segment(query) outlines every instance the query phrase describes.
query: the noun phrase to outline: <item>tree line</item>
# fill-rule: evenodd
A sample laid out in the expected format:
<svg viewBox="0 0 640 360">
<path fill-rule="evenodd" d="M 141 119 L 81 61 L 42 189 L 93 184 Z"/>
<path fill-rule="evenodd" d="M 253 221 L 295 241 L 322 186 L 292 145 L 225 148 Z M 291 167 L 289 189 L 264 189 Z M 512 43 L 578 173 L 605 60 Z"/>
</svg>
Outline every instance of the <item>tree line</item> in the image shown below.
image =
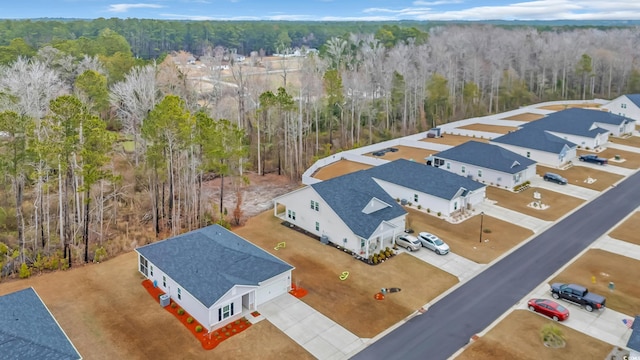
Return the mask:
<svg viewBox="0 0 640 360">
<path fill-rule="evenodd" d="M 24 263 L 27 269 L 57 268 L 116 254 L 126 245 L 113 245 L 118 234 L 150 224 L 154 237 L 180 233 L 213 222 L 240 221 L 241 186 L 246 172 L 278 172 L 295 180 L 314 160 L 335 152 L 425 130 L 453 120 L 505 111 L 527 104 L 549 100 L 607 98 L 640 91 L 639 52 L 640 38 L 635 28 L 541 30 L 530 27 L 509 28 L 476 24 L 436 26 L 424 33 L 412 27 L 386 25 L 369 32 L 356 32 L 328 37 L 317 53 L 283 62 L 277 71 L 265 65 L 263 47 L 252 47 L 245 61 L 237 60 L 238 44 L 209 46 L 199 54 L 201 75 L 193 76 L 182 52 L 148 60 L 137 59 L 131 39 L 110 28 L 99 29 L 93 36 L 53 40 L 34 46 L 33 39 L 13 39 L 0 50 L 4 64 L 0 69 L 0 167 L 3 174 L 0 223 L 5 230 L 0 240 L 0 254 L 7 273 Z M 234 178 L 238 201 L 230 217 L 223 199 L 213 202 L 203 195 L 203 184 L 211 176 Z M 158 54 L 180 43 L 171 43 Z M 69 22 L 78 26 L 93 22 Z M 112 25 L 116 20 L 96 22 Z M 201 88 L 203 79 L 211 86 Z"/>
</svg>

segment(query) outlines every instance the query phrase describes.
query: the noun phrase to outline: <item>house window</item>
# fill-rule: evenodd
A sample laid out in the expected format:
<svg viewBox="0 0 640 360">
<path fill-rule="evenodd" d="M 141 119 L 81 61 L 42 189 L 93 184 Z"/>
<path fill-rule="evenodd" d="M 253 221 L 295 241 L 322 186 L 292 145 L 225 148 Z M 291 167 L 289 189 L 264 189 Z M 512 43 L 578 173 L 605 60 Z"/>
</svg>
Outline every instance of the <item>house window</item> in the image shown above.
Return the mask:
<svg viewBox="0 0 640 360">
<path fill-rule="evenodd" d="M 622 103 L 624 104 L 621 104 L 621 108 L 626 109 L 626 104 Z"/>
<path fill-rule="evenodd" d="M 291 220 L 296 220 L 296 216 L 295 211 L 288 210 L 288 218 L 293 219 Z"/>
<path fill-rule="evenodd" d="M 458 208 L 458 202 L 456 202 L 458 201 L 454 202 L 454 210 L 457 210 Z"/>
<path fill-rule="evenodd" d="M 319 231 L 320 226 L 319 222 L 315 222 L 315 227 L 316 231 Z"/>
<path fill-rule="evenodd" d="M 530 158 L 530 153 L 531 152 L 527 151 L 526 156 L 528 158 Z"/>
<path fill-rule="evenodd" d="M 482 170 L 478 170 L 478 175 L 476 176 L 481 177 L 482 177 Z"/>
<path fill-rule="evenodd" d="M 150 275 L 153 276 L 153 267 L 151 264 L 150 269 Z"/>
<path fill-rule="evenodd" d="M 163 276 L 163 287 L 165 288 L 167 287 L 166 282 L 166 276 Z"/>
<path fill-rule="evenodd" d="M 365 246 L 365 240 L 363 239 L 361 239 L 361 248 L 364 248 Z"/>
<path fill-rule="evenodd" d="M 465 173 L 466 169 L 465 166 L 461 166 L 461 172 L 464 173 Z"/>
<path fill-rule="evenodd" d="M 148 263 L 147 259 L 140 255 L 140 272 L 144 274 L 146 276 L 148 276 Z"/>
<path fill-rule="evenodd" d="M 319 209 L 319 203 L 313 200 L 311 200 L 310 204 L 310 208 L 313 210 L 318 211 Z"/>
<path fill-rule="evenodd" d="M 219 315 L 219 321 L 221 321 L 231 316 L 233 316 L 234 312 L 234 304 L 232 303 L 230 304 L 218 309 L 220 310 L 218 311 Z"/>
<path fill-rule="evenodd" d="M 450 169 L 450 164 L 448 161 L 446 164 L 446 168 L 449 169 Z"/>
<path fill-rule="evenodd" d="M 419 194 L 414 194 L 414 202 L 416 202 L 417 203 L 419 198 L 418 195 Z"/>
<path fill-rule="evenodd" d="M 181 300 L 181 290 L 182 289 L 178 288 L 177 295 L 179 300 Z"/>
</svg>

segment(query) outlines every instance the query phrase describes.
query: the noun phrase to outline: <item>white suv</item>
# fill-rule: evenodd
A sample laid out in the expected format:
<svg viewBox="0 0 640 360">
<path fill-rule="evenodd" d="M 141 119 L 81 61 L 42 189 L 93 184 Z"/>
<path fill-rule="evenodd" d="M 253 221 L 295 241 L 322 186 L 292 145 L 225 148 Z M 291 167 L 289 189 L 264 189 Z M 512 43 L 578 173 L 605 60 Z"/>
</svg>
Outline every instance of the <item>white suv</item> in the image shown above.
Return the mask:
<svg viewBox="0 0 640 360">
<path fill-rule="evenodd" d="M 440 255 L 444 255 L 449 253 L 450 249 L 448 245 L 437 236 L 427 232 L 419 232 L 418 238 L 421 243 L 421 245 L 435 252 Z"/>
</svg>

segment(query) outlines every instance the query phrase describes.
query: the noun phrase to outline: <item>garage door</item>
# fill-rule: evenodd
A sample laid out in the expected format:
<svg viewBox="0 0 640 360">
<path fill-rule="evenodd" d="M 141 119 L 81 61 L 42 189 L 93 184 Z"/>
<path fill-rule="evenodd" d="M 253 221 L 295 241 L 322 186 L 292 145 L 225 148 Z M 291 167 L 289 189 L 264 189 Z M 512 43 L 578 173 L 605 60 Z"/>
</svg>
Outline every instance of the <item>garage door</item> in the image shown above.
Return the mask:
<svg viewBox="0 0 640 360">
<path fill-rule="evenodd" d="M 286 274 L 276 279 L 273 279 L 268 283 L 261 285 L 259 289 L 256 292 L 256 307 L 278 296 L 287 292 L 289 288 L 290 283 L 287 275 Z"/>
</svg>

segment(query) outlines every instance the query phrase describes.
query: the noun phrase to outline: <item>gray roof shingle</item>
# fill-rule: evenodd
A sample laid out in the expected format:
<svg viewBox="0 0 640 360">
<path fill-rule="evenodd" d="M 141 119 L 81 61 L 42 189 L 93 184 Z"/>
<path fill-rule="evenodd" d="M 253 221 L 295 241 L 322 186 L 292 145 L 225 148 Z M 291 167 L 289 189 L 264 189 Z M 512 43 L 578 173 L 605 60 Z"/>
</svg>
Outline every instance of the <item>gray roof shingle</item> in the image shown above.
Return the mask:
<svg viewBox="0 0 640 360">
<path fill-rule="evenodd" d="M 0 359 L 38 359 L 71 360 L 81 359 L 80 355 L 32 287 L 2 296 L 0 296 Z"/>
<path fill-rule="evenodd" d="M 578 108 L 571 108 L 550 114 L 544 118 L 524 124 L 523 128 L 535 128 L 543 130 L 592 138 L 594 138 L 599 134 L 606 133 L 609 131 L 592 125 L 597 122 L 618 125 L 634 120 L 608 112 L 603 111 Z"/>
<path fill-rule="evenodd" d="M 572 142 L 549 133 L 542 129 L 525 127 L 525 128 L 501 136 L 491 140 L 491 142 L 500 143 L 510 145 L 519 146 L 525 148 L 543 151 L 557 154 L 561 153 L 565 146 L 572 148 L 578 146 Z"/>
<path fill-rule="evenodd" d="M 368 239 L 383 221 L 389 221 L 406 214 L 406 211 L 377 184 L 366 170 L 362 170 L 310 185 L 351 230 L 357 235 L 363 238 Z M 362 211 L 374 197 L 384 202 L 390 206 L 377 211 L 367 214 Z"/>
<path fill-rule="evenodd" d="M 212 225 L 135 249 L 135 250 L 165 273 L 207 307 L 211 306 L 227 292 L 236 285 L 248 285 L 257 286 L 259 283 L 294 268 L 290 265 L 219 225 Z"/>
<path fill-rule="evenodd" d="M 435 157 L 456 161 L 506 173 L 514 174 L 524 170 L 535 163 L 535 161 L 505 149 L 499 146 L 475 141 L 469 141 L 436 154 Z"/>
<path fill-rule="evenodd" d="M 471 192 L 486 186 L 485 185 L 465 177 L 428 165 L 404 159 L 400 159 L 372 168 L 365 170 L 372 177 L 412 189 L 447 200 L 451 200 L 462 187 Z"/>
<path fill-rule="evenodd" d="M 632 330 L 633 330 L 629 339 L 627 343 L 627 347 L 636 351 L 640 352 L 640 315 L 637 315 L 633 321 Z"/>
<path fill-rule="evenodd" d="M 627 99 L 628 97 L 630 101 L 638 107 L 640 108 L 640 94 L 627 94 Z"/>
</svg>

